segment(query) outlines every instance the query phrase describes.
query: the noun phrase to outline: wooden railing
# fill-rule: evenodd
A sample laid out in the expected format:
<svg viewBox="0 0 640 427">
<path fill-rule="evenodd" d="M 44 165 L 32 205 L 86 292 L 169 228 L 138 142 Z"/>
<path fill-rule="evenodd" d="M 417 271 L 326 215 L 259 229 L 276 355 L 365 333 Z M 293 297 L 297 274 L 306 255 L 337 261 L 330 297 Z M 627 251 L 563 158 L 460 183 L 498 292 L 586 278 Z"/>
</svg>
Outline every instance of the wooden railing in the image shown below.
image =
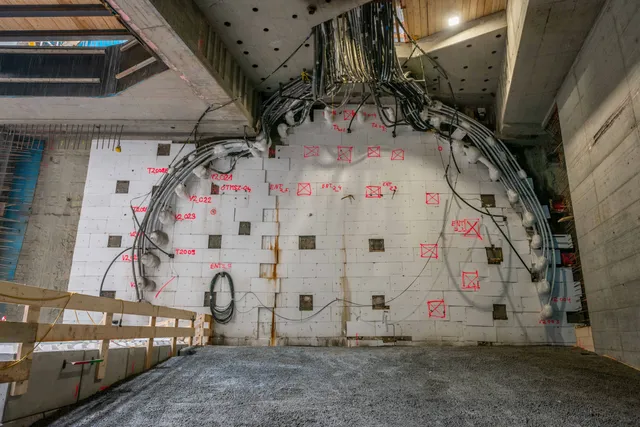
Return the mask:
<svg viewBox="0 0 640 427">
<path fill-rule="evenodd" d="M 96 380 L 104 378 L 108 361 L 108 352 L 110 339 L 148 339 L 146 350 L 145 370 L 152 366 L 153 338 L 172 338 L 171 347 L 171 356 L 177 355 L 177 337 L 186 337 L 188 345 L 206 345 L 211 343 L 212 329 L 212 315 L 200 314 L 190 311 L 123 300 L 58 291 L 0 281 L 0 303 L 25 305 L 23 322 L 0 322 L 0 343 L 19 343 L 16 360 L 0 362 L 0 383 L 12 382 L 11 395 L 24 394 L 27 390 L 32 360 L 32 354 L 39 343 L 44 342 L 82 341 L 99 340 L 99 360 L 96 372 Z M 62 324 L 60 320 L 65 310 L 78 310 L 104 313 L 101 322 L 95 325 L 79 324 Z M 124 326 L 112 325 L 113 315 L 127 315 L 145 316 L 149 318 L 148 326 Z M 39 323 L 40 311 L 44 307 L 61 309 L 53 324 Z M 156 326 L 167 322 L 172 326 Z M 168 319 L 163 322 L 156 319 Z M 181 320 L 186 326 L 180 326 Z"/>
</svg>

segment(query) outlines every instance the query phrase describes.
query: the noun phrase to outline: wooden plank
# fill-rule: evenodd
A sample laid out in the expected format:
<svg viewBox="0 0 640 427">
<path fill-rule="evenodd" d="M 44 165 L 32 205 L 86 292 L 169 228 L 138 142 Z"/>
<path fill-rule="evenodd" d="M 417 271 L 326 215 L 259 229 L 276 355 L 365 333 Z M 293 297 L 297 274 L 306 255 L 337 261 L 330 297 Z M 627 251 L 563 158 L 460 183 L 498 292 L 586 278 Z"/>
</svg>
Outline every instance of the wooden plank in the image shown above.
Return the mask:
<svg viewBox="0 0 640 427">
<path fill-rule="evenodd" d="M 12 366 L 10 365 L 16 361 L 0 362 L 0 383 L 16 382 L 14 384 L 28 383 L 27 382 L 29 378 L 32 361 L 31 359 L 26 359 L 19 364 Z"/>
<path fill-rule="evenodd" d="M 44 342 L 71 341 L 98 340 L 127 339 L 142 338 L 161 338 L 184 337 L 193 336 L 195 332 L 194 328 L 179 327 L 159 327 L 155 326 L 155 317 L 153 326 L 123 326 L 99 325 L 88 325 L 66 324 L 54 325 L 51 330 L 44 339 Z M 41 324 L 38 328 L 37 337 L 39 342 L 51 327 L 49 324 Z"/>
<path fill-rule="evenodd" d="M 153 305 L 149 303 L 141 303 L 74 293 L 63 292 L 13 283 L 0 280 L 0 302 L 18 304 L 28 304 L 39 307 L 47 307 L 73 309 L 100 312 L 120 313 L 147 316 L 153 316 L 165 318 L 177 318 L 187 320 L 195 318 L 196 312 Z M 72 299 L 66 304 L 70 295 Z"/>
<path fill-rule="evenodd" d="M 177 336 L 176 336 L 172 338 L 171 345 L 171 357 L 173 357 L 177 355 Z M 176 319 L 174 320 L 175 324 L 175 328 L 179 328 L 179 319 Z"/>
<path fill-rule="evenodd" d="M 194 334 L 192 335 L 187 337 L 187 342 L 189 346 L 192 346 L 193 344 L 193 335 L 196 335 Z M 194 329 L 195 331 L 195 322 L 194 320 L 190 320 L 190 328 Z"/>
<path fill-rule="evenodd" d="M 99 359 L 102 359 L 102 362 L 98 363 L 96 370 L 96 380 L 101 380 L 105 377 L 108 360 L 108 356 L 109 350 L 110 340 L 102 340 L 99 345 Z M 104 313 L 101 325 L 106 326 L 112 326 L 113 313 Z"/>
<path fill-rule="evenodd" d="M 428 9 L 428 23 L 429 35 L 434 34 L 436 31 L 436 20 L 435 1 L 437 0 L 426 0 L 428 1 L 427 5 Z"/>
<path fill-rule="evenodd" d="M 145 369 L 147 370 L 151 368 L 152 367 L 153 347 L 154 340 L 152 335 L 148 340 L 146 348 L 145 363 Z M 150 318 L 149 326 L 150 328 L 155 329 L 156 320 L 155 316 Z M 180 328 L 175 328 L 176 330 Z"/>
<path fill-rule="evenodd" d="M 0 343 L 13 343 L 34 342 L 36 337 L 36 333 L 38 326 L 38 324 L 18 322 L 0 322 Z"/>
<path fill-rule="evenodd" d="M 429 35 L 430 34 L 429 30 L 430 30 L 429 26 L 428 13 L 428 1 L 426 0 L 420 0 L 420 19 L 422 24 L 422 28 L 421 37 L 425 37 Z"/>
<path fill-rule="evenodd" d="M 31 362 L 36 340 L 32 340 L 26 341 L 18 345 L 18 349 L 16 357 L 16 361 L 25 358 L 18 366 L 27 361 Z M 40 315 L 40 307 L 36 307 L 28 305 L 24 307 L 23 322 L 34 325 L 34 326 L 38 324 Z M 29 375 L 27 373 L 27 378 L 13 383 L 11 389 L 11 395 L 14 396 L 26 394 L 28 387 L 28 379 Z M 30 362 L 27 366 L 31 367 Z"/>
</svg>

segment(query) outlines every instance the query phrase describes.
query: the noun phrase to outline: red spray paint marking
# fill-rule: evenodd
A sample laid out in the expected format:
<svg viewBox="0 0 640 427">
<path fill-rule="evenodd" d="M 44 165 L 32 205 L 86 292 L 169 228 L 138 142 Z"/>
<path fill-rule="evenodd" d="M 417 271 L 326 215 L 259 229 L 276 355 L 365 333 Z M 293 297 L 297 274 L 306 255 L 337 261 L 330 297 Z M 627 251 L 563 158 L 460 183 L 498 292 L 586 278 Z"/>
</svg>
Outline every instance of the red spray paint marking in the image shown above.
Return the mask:
<svg viewBox="0 0 640 427">
<path fill-rule="evenodd" d="M 435 244 L 420 244 L 420 257 L 423 258 L 429 258 L 438 259 L 438 245 L 437 243 Z"/>
<path fill-rule="evenodd" d="M 468 220 L 466 220 L 469 227 L 468 231 L 464 233 L 465 238 L 466 237 L 476 237 L 481 240 L 483 240 L 480 234 L 479 229 L 479 224 L 480 220 L 478 219 L 472 223 Z M 475 234 L 471 235 L 472 231 Z"/>
<path fill-rule="evenodd" d="M 480 289 L 479 275 L 477 270 L 473 272 L 462 272 L 462 289 L 468 289 L 476 291 Z"/>
<path fill-rule="evenodd" d="M 196 250 L 194 249 L 182 249 L 176 248 L 175 250 L 175 254 L 178 255 L 196 255 Z"/>
<path fill-rule="evenodd" d="M 110 387 L 108 386 L 101 386 L 99 389 L 99 391 L 103 391 L 107 389 L 108 388 Z"/>
<path fill-rule="evenodd" d="M 480 219 L 471 219 L 473 220 L 465 219 L 460 220 L 453 220 L 451 224 L 454 228 L 454 232 L 462 233 L 466 237 L 470 237 L 477 238 L 483 240 L 480 234 L 479 228 L 480 226 Z"/>
<path fill-rule="evenodd" d="M 217 214 L 217 210 L 214 208 L 210 210 L 210 214 L 212 215 L 216 215 Z"/>
<path fill-rule="evenodd" d="M 148 209 L 148 207 L 144 206 L 133 206 L 133 208 L 134 212 L 139 213 L 146 213 Z"/>
<path fill-rule="evenodd" d="M 319 156 L 319 146 L 304 146 L 304 158 L 313 157 L 315 157 Z"/>
<path fill-rule="evenodd" d="M 210 267 L 211 270 L 222 269 L 231 269 L 232 264 L 230 263 L 211 263 L 209 267 Z"/>
<path fill-rule="evenodd" d="M 278 192 L 283 193 L 287 193 L 289 192 L 289 188 L 284 188 L 283 184 L 270 184 L 270 191 Z"/>
<path fill-rule="evenodd" d="M 440 194 L 438 193 L 426 193 L 426 204 L 431 205 L 439 205 L 440 203 Z"/>
<path fill-rule="evenodd" d="M 80 384 L 81 383 L 76 384 L 75 388 L 74 397 L 77 398 L 79 394 L 79 390 Z"/>
<path fill-rule="evenodd" d="M 309 183 L 298 183 L 297 190 L 297 196 L 311 196 L 312 194 L 311 184 Z"/>
<path fill-rule="evenodd" d="M 239 191 L 252 192 L 252 188 L 250 186 L 244 185 L 234 185 L 224 184 L 220 189 L 220 191 L 234 191 L 238 192 Z"/>
<path fill-rule="evenodd" d="M 335 185 L 331 183 L 323 183 L 321 187 L 323 189 L 332 189 L 334 192 L 338 192 L 342 191 L 342 186 L 340 185 Z"/>
<path fill-rule="evenodd" d="M 446 307 L 443 298 L 439 300 L 435 300 L 427 301 L 429 318 L 439 318 L 443 319 L 446 318 Z"/>
<path fill-rule="evenodd" d="M 560 320 L 552 319 L 548 319 L 546 320 L 539 320 L 539 323 L 542 324 L 557 324 L 559 325 L 561 323 Z"/>
<path fill-rule="evenodd" d="M 387 132 L 387 128 L 383 125 L 373 122 L 372 124 L 372 128 L 380 129 L 381 131 L 386 132 Z"/>
<path fill-rule="evenodd" d="M 156 292 L 155 298 L 157 298 L 167 285 L 173 281 L 176 277 L 177 276 L 173 276 L 172 278 L 161 287 L 157 293 Z"/>
<path fill-rule="evenodd" d="M 195 220 L 196 218 L 196 214 L 194 213 L 186 213 L 184 214 L 176 214 L 175 217 L 176 221 L 191 220 Z"/>
<path fill-rule="evenodd" d="M 203 196 L 199 197 L 195 195 L 193 195 L 189 197 L 190 202 L 191 202 L 199 204 L 203 203 L 206 204 L 211 204 L 212 202 L 212 197 L 208 196 Z"/>
<path fill-rule="evenodd" d="M 365 191 L 365 198 L 382 198 L 381 188 L 383 188 L 380 186 L 366 186 Z"/>
<path fill-rule="evenodd" d="M 131 372 L 133 373 L 135 369 L 135 362 L 132 362 L 131 367 Z"/>
<path fill-rule="evenodd" d="M 380 158 L 381 156 L 381 147 L 379 146 L 370 146 L 368 147 L 367 156 L 369 158 Z"/>
<path fill-rule="evenodd" d="M 168 173 L 168 168 L 154 168 L 149 167 L 148 166 L 147 171 L 149 174 L 164 174 Z"/>
<path fill-rule="evenodd" d="M 224 181 L 231 181 L 233 178 L 233 174 L 219 174 L 215 173 L 211 175 L 211 179 L 213 180 Z"/>
<path fill-rule="evenodd" d="M 338 146 L 338 152 L 337 161 L 345 161 L 351 164 L 352 158 L 353 146 Z"/>
<path fill-rule="evenodd" d="M 344 110 L 343 113 L 343 120 L 346 121 L 350 120 L 356 115 L 355 110 Z"/>
<path fill-rule="evenodd" d="M 391 155 L 391 160 L 404 160 L 405 158 L 405 153 L 403 149 L 393 149 Z"/>
</svg>

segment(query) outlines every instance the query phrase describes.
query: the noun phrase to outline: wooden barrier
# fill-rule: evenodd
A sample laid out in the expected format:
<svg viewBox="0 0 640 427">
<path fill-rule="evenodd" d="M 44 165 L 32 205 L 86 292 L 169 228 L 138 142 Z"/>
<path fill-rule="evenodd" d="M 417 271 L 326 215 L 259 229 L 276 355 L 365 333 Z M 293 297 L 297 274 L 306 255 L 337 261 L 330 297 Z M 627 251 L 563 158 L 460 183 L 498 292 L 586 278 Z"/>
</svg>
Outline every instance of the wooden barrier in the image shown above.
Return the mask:
<svg viewBox="0 0 640 427">
<path fill-rule="evenodd" d="M 207 345 L 211 343 L 212 329 L 212 315 L 194 313 L 190 311 L 123 300 L 57 291 L 0 281 L 0 303 L 25 305 L 23 322 L 0 322 L 0 343 L 19 343 L 16 361 L 0 362 L 0 383 L 12 382 L 11 395 L 22 395 L 27 391 L 33 352 L 39 342 L 83 341 L 98 340 L 101 363 L 97 362 L 96 379 L 101 380 L 105 376 L 108 359 L 109 342 L 113 339 L 147 339 L 145 368 L 148 369 L 152 366 L 153 338 L 171 338 L 171 357 L 177 354 L 177 337 L 186 338 L 189 345 Z M 102 321 L 96 325 L 74 324 L 63 324 L 59 322 L 65 309 L 104 313 Z M 122 316 L 125 314 L 149 317 L 149 326 L 122 326 L 112 325 L 113 314 Z M 59 316 L 53 324 L 38 323 L 41 307 L 61 309 Z M 167 322 L 157 322 L 158 318 L 165 318 Z M 181 321 L 189 326 L 180 326 Z"/>
</svg>

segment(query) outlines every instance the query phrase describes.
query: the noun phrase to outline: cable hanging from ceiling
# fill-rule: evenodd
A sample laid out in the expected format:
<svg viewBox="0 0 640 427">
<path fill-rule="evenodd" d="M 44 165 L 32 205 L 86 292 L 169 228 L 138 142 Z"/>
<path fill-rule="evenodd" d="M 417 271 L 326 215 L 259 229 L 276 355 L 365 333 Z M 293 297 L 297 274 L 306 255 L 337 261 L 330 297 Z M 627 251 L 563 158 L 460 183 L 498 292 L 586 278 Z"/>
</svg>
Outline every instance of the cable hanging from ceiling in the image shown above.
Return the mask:
<svg viewBox="0 0 640 427">
<path fill-rule="evenodd" d="M 132 270 L 138 300 L 144 299 L 144 291 L 153 289 L 153 283 L 148 277 L 147 271 L 157 267 L 163 254 L 159 249 L 168 244 L 168 235 L 162 230 L 176 221 L 172 208 L 177 198 L 189 199 L 186 184 L 193 179 L 208 179 L 218 159 L 229 159 L 231 172 L 238 158 L 247 156 L 262 157 L 272 144 L 275 133 L 285 140 L 291 128 L 304 124 L 316 104 L 325 105 L 325 119 L 331 123 L 335 112 L 349 101 L 356 85 L 368 88 L 368 93 L 360 96 L 372 99 L 382 123 L 389 128 L 405 124 L 417 131 L 433 131 L 450 143 L 453 159 L 463 157 L 471 163 L 480 163 L 488 168 L 490 180 L 503 183 L 509 202 L 521 212 L 523 226 L 533 229 L 531 247 L 536 254 L 531 270 L 539 276 L 538 289 L 541 294 L 548 294 L 548 301 L 540 315 L 545 318 L 552 316 L 551 297 L 555 280 L 555 256 L 552 233 L 541 206 L 527 180 L 527 175 L 503 143 L 486 127 L 457 110 L 457 106 L 451 107 L 432 99 L 424 87 L 404 74 L 395 51 L 393 29 L 396 16 L 391 0 L 376 0 L 314 27 L 314 67 L 312 73 L 307 73 L 285 85 L 263 103 L 256 137 L 199 143 L 195 151 L 174 160 L 152 196 L 146 213 L 140 222 L 132 248 Z M 213 301 L 212 308 L 227 323 L 233 315 L 233 307 L 218 308 Z M 447 73 L 427 55 L 430 60 L 448 81 Z M 393 107 L 383 104 L 393 98 Z M 427 54 L 412 40 L 417 50 Z M 487 211 L 484 215 L 495 217 Z"/>
</svg>

